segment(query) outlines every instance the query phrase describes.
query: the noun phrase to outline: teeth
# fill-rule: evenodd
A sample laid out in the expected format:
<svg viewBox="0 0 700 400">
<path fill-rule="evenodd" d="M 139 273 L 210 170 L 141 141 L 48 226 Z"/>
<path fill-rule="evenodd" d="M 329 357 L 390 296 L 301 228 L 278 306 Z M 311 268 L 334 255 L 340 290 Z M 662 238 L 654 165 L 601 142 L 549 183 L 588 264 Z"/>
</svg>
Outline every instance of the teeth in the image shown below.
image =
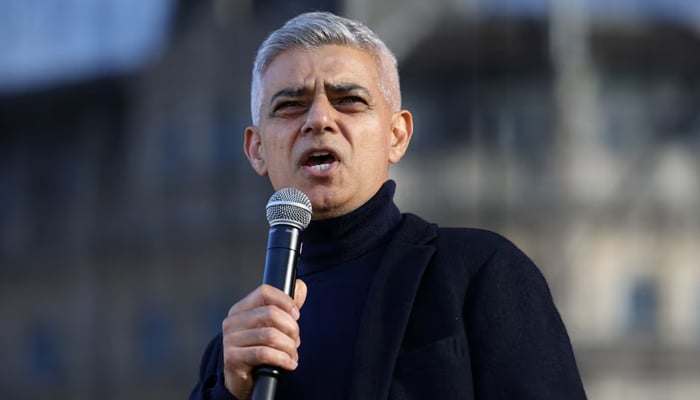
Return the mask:
<svg viewBox="0 0 700 400">
<path fill-rule="evenodd" d="M 321 164 L 317 165 L 310 167 L 314 170 L 321 172 L 327 171 L 331 166 L 331 164 Z"/>
<path fill-rule="evenodd" d="M 335 160 L 331 152 L 322 150 L 320 151 L 315 151 L 309 154 L 306 164 L 306 166 L 317 172 L 325 172 L 331 169 L 335 161 Z"/>
</svg>

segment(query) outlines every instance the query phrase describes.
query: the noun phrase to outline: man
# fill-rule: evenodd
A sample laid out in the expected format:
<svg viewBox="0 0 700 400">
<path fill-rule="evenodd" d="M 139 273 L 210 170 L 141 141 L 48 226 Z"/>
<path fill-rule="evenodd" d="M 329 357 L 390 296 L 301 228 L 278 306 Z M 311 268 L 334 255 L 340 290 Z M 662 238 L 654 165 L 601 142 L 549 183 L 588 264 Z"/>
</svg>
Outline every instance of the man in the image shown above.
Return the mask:
<svg viewBox="0 0 700 400">
<path fill-rule="evenodd" d="M 275 190 L 293 186 L 307 194 L 313 205 L 313 220 L 303 235 L 304 242 L 294 300 L 273 287 L 262 285 L 232 306 L 219 334 L 210 344 L 203 357 L 199 381 L 190 399 L 250 399 L 255 365 L 272 365 L 283 369 L 276 398 L 289 399 L 581 399 L 585 397 L 567 334 L 541 274 L 526 256 L 501 236 L 480 230 L 439 228 L 411 214 L 401 214 L 393 203 L 394 183 L 388 179 L 389 164 L 397 163 L 405 153 L 413 132 L 412 114 L 402 109 L 396 60 L 387 47 L 365 25 L 327 13 L 307 13 L 294 18 L 268 37 L 258 51 L 253 72 L 251 108 L 253 125 L 245 130 L 244 151 L 256 173 L 268 176 Z"/>
</svg>

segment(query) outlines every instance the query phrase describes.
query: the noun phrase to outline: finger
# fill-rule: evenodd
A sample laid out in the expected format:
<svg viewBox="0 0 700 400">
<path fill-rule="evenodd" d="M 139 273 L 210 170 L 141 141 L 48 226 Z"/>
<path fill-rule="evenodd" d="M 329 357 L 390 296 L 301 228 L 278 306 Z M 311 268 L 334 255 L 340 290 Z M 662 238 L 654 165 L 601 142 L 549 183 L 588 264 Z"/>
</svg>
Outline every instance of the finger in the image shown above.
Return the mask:
<svg viewBox="0 0 700 400">
<path fill-rule="evenodd" d="M 293 338 L 274 328 L 269 327 L 261 328 L 232 332 L 228 335 L 224 336 L 223 341 L 224 346 L 245 347 L 256 347 L 261 346 L 270 347 L 286 353 L 294 360 L 298 360 L 297 346 L 298 338 Z"/>
<path fill-rule="evenodd" d="M 268 365 L 292 371 L 298 367 L 298 357 L 291 357 L 286 353 L 270 347 L 260 346 L 243 348 L 234 346 L 227 346 L 224 342 L 223 353 L 225 384 L 226 388 L 239 399 L 249 399 L 251 391 L 253 387 L 253 377 L 252 372 L 255 366 L 264 365 Z"/>
<path fill-rule="evenodd" d="M 293 316 L 286 312 L 275 306 L 265 306 L 229 315 L 222 323 L 222 331 L 225 336 L 232 332 L 269 327 L 277 329 L 286 335 L 294 339 L 299 336 L 299 326 Z"/>
<path fill-rule="evenodd" d="M 265 306 L 275 306 L 285 311 L 291 315 L 297 320 L 299 311 L 293 299 L 288 295 L 279 289 L 269 285 L 263 284 L 250 293 L 240 301 L 233 305 L 229 311 L 229 315 Z"/>
<path fill-rule="evenodd" d="M 250 371 L 253 367 L 261 365 L 266 365 L 278 367 L 288 370 L 295 370 L 299 363 L 285 352 L 269 347 L 262 346 L 248 347 L 243 348 L 230 346 L 223 349 L 224 355 L 224 364 L 232 370 Z"/>
</svg>

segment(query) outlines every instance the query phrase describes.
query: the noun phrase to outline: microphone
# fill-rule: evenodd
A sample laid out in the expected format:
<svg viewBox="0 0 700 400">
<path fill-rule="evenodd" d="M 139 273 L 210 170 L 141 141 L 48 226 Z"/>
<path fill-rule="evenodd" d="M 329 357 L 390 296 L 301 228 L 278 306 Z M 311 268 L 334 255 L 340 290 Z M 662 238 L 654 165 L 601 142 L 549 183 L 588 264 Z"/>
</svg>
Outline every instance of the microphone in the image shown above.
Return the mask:
<svg viewBox="0 0 700 400">
<path fill-rule="evenodd" d="M 293 298 L 298 263 L 301 250 L 301 232 L 307 227 L 311 220 L 312 212 L 311 202 L 303 192 L 295 188 L 285 188 L 273 193 L 266 206 L 266 215 L 270 227 L 267 246 L 263 283 L 276 287 Z M 274 400 L 280 372 L 279 368 L 264 365 L 255 368 L 253 372 L 255 377 L 252 400 Z"/>
</svg>

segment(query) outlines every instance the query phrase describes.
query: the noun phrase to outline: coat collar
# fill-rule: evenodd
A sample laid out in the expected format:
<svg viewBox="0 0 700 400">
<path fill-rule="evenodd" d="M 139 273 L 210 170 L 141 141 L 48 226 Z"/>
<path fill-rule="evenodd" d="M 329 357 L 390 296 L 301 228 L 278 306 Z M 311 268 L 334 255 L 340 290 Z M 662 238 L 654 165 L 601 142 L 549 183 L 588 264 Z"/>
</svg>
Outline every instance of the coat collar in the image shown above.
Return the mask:
<svg viewBox="0 0 700 400">
<path fill-rule="evenodd" d="M 370 287 L 359 328 L 354 360 L 353 373 L 349 399 L 387 399 L 394 368 L 418 287 L 424 271 L 436 249 L 435 244 L 430 242 L 437 236 L 437 226 L 426 222 L 411 214 L 405 214 L 393 240 L 389 243 L 374 279 Z"/>
</svg>

